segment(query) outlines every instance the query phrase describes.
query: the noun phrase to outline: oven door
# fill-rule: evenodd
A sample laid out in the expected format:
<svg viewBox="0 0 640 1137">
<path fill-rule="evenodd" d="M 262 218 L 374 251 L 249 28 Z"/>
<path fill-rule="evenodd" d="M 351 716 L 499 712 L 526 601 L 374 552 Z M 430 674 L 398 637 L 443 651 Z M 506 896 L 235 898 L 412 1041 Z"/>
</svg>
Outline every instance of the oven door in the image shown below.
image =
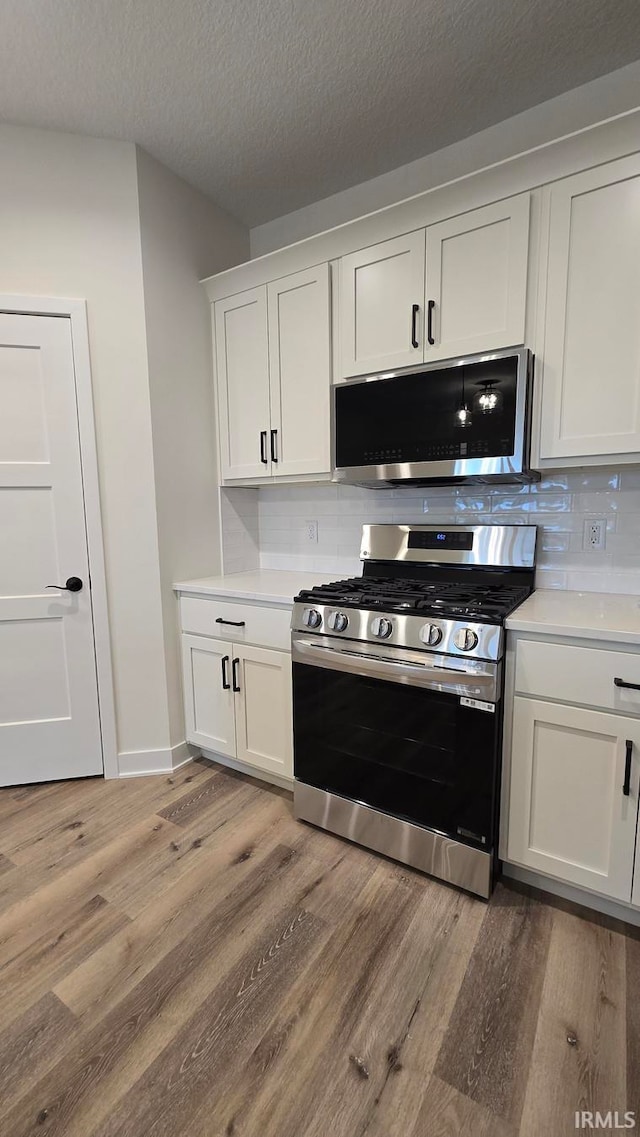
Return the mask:
<svg viewBox="0 0 640 1137">
<path fill-rule="evenodd" d="M 493 851 L 496 825 L 496 799 L 501 729 L 500 666 L 390 648 L 341 642 L 338 646 L 327 637 L 293 637 L 294 740 L 294 772 L 297 781 L 426 828 L 486 852 Z"/>
</svg>

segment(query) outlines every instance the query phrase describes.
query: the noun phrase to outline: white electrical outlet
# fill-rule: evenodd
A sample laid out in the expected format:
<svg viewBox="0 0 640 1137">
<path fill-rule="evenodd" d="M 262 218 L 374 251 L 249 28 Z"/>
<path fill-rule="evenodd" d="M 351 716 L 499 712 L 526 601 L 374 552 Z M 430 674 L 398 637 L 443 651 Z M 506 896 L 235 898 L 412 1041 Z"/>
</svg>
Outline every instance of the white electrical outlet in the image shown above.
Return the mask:
<svg viewBox="0 0 640 1137">
<path fill-rule="evenodd" d="M 606 546 L 606 519 L 586 518 L 584 522 L 583 541 L 583 550 L 588 551 L 604 550 Z"/>
<path fill-rule="evenodd" d="M 307 542 L 317 544 L 318 542 L 318 521 L 316 520 L 305 521 L 305 533 Z"/>
</svg>

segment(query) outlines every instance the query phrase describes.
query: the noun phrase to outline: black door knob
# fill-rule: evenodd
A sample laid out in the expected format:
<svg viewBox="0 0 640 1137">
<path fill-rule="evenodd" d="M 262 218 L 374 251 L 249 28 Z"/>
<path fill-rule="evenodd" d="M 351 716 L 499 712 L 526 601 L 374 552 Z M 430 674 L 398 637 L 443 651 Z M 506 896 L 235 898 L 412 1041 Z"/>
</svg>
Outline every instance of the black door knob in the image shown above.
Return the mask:
<svg viewBox="0 0 640 1137">
<path fill-rule="evenodd" d="M 72 576 L 67 579 L 65 586 L 53 585 L 48 585 L 47 588 L 54 588 L 60 590 L 66 590 L 72 592 L 79 592 L 83 587 L 83 582 L 81 578 Z"/>
</svg>

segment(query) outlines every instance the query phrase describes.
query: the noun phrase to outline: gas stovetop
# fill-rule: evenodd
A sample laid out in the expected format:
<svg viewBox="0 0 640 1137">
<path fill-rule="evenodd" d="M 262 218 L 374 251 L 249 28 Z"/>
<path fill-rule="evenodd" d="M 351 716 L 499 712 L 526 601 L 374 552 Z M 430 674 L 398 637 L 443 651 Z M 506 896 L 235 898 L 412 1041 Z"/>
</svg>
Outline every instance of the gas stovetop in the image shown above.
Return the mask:
<svg viewBox="0 0 640 1137">
<path fill-rule="evenodd" d="M 323 636 L 323 648 L 339 650 L 338 639 L 413 650 L 497 662 L 502 658 L 504 639 L 502 627 L 505 619 L 533 590 L 536 529 L 532 526 L 459 526 L 441 527 L 398 525 L 364 525 L 361 552 L 363 576 L 334 581 L 302 592 L 295 598 L 292 622 L 293 632 Z"/>
<path fill-rule="evenodd" d="M 499 624 L 530 594 L 530 587 L 511 585 L 482 585 L 471 582 L 459 583 L 431 580 L 361 577 L 342 580 L 302 591 L 296 598 L 297 602 L 339 605 L 343 607 L 380 608 L 386 611 L 457 618 L 468 615 L 476 620 Z"/>
</svg>

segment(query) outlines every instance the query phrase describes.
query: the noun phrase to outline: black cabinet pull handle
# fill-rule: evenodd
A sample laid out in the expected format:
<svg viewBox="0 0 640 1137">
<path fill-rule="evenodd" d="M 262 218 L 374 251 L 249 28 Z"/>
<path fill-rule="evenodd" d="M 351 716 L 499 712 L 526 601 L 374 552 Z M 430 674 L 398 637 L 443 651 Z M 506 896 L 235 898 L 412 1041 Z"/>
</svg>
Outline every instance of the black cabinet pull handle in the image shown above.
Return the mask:
<svg viewBox="0 0 640 1137">
<path fill-rule="evenodd" d="M 435 301 L 429 299 L 427 307 L 428 308 L 427 331 L 427 338 L 428 344 L 433 346 L 435 344 L 435 340 L 433 336 L 433 313 L 435 306 Z"/>
<path fill-rule="evenodd" d="M 613 681 L 616 687 L 636 690 L 640 690 L 640 684 L 632 683 L 624 681 L 623 678 L 615 677 Z"/>
<path fill-rule="evenodd" d="M 277 445 L 277 429 L 272 429 L 270 433 L 271 443 L 271 458 L 272 462 L 276 463 L 278 462 Z"/>
<path fill-rule="evenodd" d="M 413 348 L 419 348 L 419 343 L 417 337 L 417 317 L 419 310 L 419 304 L 413 304 L 412 307 L 411 330 L 411 343 Z"/>
<path fill-rule="evenodd" d="M 233 621 L 224 619 L 219 617 L 214 621 L 218 624 L 226 625 L 236 627 L 245 627 L 245 621 Z"/>
<path fill-rule="evenodd" d="M 630 794 L 631 766 L 632 762 L 633 740 L 626 740 L 625 778 L 624 776 L 623 792 L 622 790 L 624 796 L 629 796 Z"/>
<path fill-rule="evenodd" d="M 238 668 L 240 660 L 237 656 L 232 662 L 232 675 L 233 691 L 237 693 L 241 690 L 240 686 L 238 682 Z"/>
<path fill-rule="evenodd" d="M 224 690 L 230 690 L 232 685 L 228 682 L 227 669 L 227 665 L 230 659 L 229 655 L 225 655 L 221 660 L 222 676 L 222 686 Z"/>
<path fill-rule="evenodd" d="M 260 431 L 260 459 L 263 464 L 268 464 L 267 449 L 267 431 Z"/>
<path fill-rule="evenodd" d="M 73 576 L 67 578 L 65 585 L 54 585 L 56 584 L 47 585 L 46 588 L 71 591 L 72 593 L 81 591 L 83 587 L 83 582 L 81 578 Z"/>
</svg>

